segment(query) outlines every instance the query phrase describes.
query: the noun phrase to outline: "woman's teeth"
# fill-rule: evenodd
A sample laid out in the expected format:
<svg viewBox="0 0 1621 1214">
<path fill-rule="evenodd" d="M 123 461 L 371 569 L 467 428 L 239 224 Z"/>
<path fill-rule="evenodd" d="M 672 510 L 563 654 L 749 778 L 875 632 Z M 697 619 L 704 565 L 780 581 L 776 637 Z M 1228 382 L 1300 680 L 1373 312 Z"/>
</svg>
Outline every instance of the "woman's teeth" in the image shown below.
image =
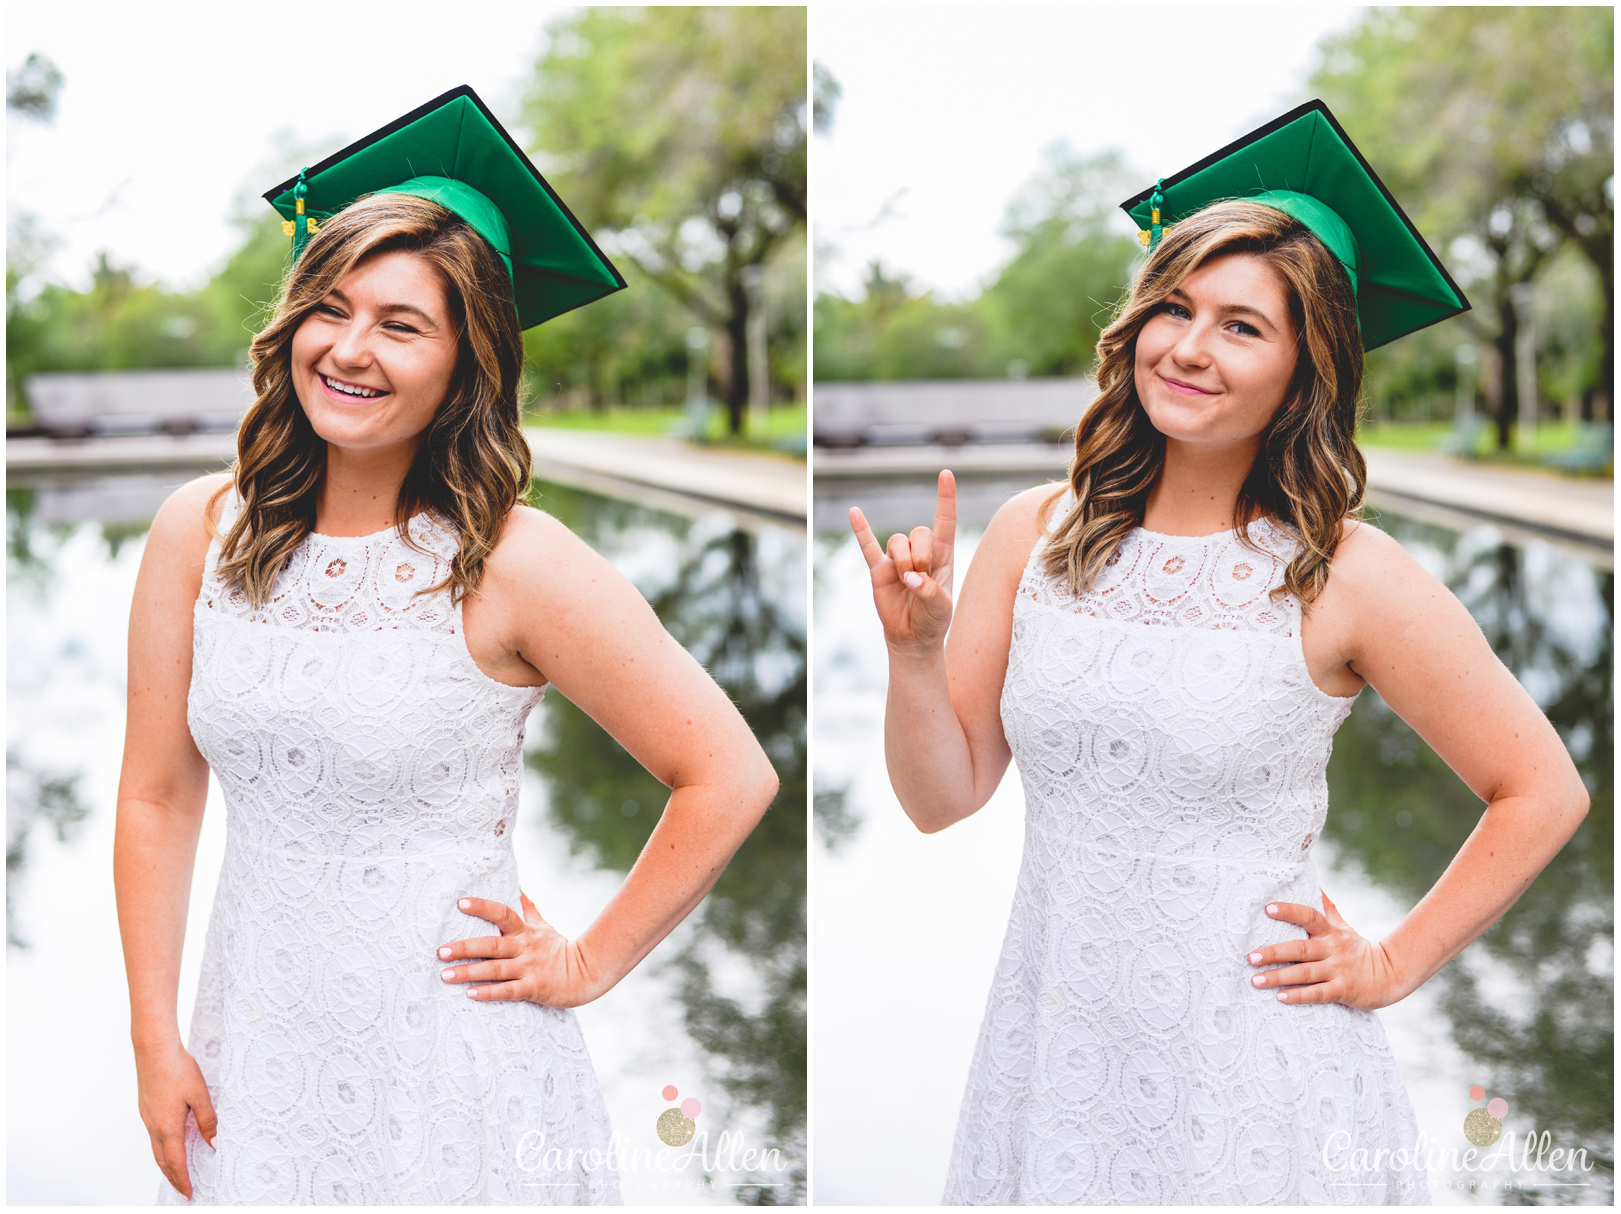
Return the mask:
<svg viewBox="0 0 1621 1214">
<path fill-rule="evenodd" d="M 348 385 L 321 375 L 324 384 L 333 391 L 358 397 L 367 398 L 383 395 L 380 391 L 355 385 Z"/>
</svg>

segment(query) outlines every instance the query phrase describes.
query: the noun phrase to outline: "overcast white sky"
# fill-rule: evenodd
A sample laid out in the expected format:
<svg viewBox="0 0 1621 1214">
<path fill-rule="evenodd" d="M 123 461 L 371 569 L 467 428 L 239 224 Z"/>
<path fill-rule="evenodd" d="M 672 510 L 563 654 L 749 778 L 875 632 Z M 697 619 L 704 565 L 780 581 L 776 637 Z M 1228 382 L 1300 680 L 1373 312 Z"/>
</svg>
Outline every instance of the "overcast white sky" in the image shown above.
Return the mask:
<svg viewBox="0 0 1621 1214">
<path fill-rule="evenodd" d="M 1177 170 L 1301 102 L 1320 38 L 1351 26 L 1361 9 L 1345 6 L 1156 8 L 1118 5 L 1107 7 L 811 7 L 813 55 L 831 70 L 844 89 L 831 135 L 814 139 L 812 207 L 817 239 L 838 251 L 819 267 L 819 285 L 853 294 L 874 257 L 949 296 L 972 294 L 1010 254 L 997 232 L 1008 201 L 1038 167 L 1044 147 L 1063 137 L 1082 154 L 1117 147 L 1143 175 L 1142 186 Z M 889 217 L 874 225 L 892 199 Z"/>
<path fill-rule="evenodd" d="M 51 264 L 57 278 L 82 286 L 98 249 L 176 288 L 200 285 L 241 240 L 229 221 L 234 199 L 247 188 L 259 194 L 281 179 L 265 176 L 278 130 L 304 145 L 329 144 L 332 151 L 454 86 L 469 83 L 504 122 L 513 117 L 522 95 L 522 79 L 543 46 L 543 26 L 572 6 L 537 4 L 510 7 L 325 4 L 216 4 L 185 6 L 125 5 L 113 7 L 6 5 L 5 60 L 12 71 L 35 49 L 53 59 L 66 77 L 56 120 L 48 126 L 7 116 L 8 211 L 31 210 L 61 242 Z"/>
<path fill-rule="evenodd" d="M 1183 166 L 1298 101 L 1320 37 L 1349 25 L 1358 10 L 1348 7 L 1197 8 L 813 7 L 809 11 L 814 52 L 845 88 L 832 137 L 814 139 L 812 208 L 819 239 L 832 241 L 840 255 L 823 267 L 829 286 L 852 291 L 873 256 L 949 294 L 971 293 L 1009 252 L 997 232 L 1006 204 L 1056 138 L 1084 152 L 1119 146 L 1148 180 Z M 8 117 L 8 210 L 33 212 L 61 242 L 50 266 L 56 277 L 82 286 L 98 249 L 176 288 L 198 285 L 218 266 L 240 238 L 229 222 L 236 197 L 268 188 L 277 132 L 305 145 L 332 145 L 356 138 L 452 86 L 470 83 L 503 119 L 512 118 L 547 22 L 572 6 L 426 7 L 329 3 L 318 8 L 255 3 L 178 6 L 7 5 L 6 61 L 14 69 L 32 49 L 48 53 L 67 77 L 56 121 L 47 127 Z M 868 227 L 892 198 L 891 218 Z"/>
</svg>

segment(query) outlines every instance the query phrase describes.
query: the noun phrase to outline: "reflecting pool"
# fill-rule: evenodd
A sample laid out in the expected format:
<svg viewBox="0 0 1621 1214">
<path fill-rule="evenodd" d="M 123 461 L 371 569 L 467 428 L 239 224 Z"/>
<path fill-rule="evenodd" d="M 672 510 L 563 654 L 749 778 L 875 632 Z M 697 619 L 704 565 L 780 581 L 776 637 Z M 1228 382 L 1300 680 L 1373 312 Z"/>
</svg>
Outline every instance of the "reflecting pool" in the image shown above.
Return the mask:
<svg viewBox="0 0 1621 1214">
<path fill-rule="evenodd" d="M 842 522 L 849 504 L 863 505 L 880 536 L 928 521 L 933 487 L 892 485 L 818 487 L 814 560 L 815 701 L 814 864 L 816 1201 L 937 1204 L 969 1063 L 1006 925 L 1023 844 L 1023 793 L 1012 771 L 981 811 L 935 836 L 918 834 L 888 787 L 882 739 L 887 662 L 864 561 Z M 1504 661 L 1556 725 L 1592 794 L 1592 809 L 1576 835 L 1505 916 L 1413 996 L 1379 1012 L 1428 1144 L 1438 1151 L 1467 1151 L 1463 1119 L 1486 1099 L 1506 1100 L 1503 1141 L 1535 1134 L 1545 1153 L 1583 1149 L 1592 1170 L 1511 1167 L 1506 1158 L 1469 1172 L 1443 1160 L 1429 1173 L 1436 1204 L 1611 1204 L 1613 1200 L 1613 688 L 1613 573 L 1541 543 L 1509 544 L 1490 526 L 1458 532 L 1386 513 L 1374 520 L 1461 598 Z M 1368 688 L 1337 735 L 1329 768 L 1330 812 L 1317 863 L 1325 888 L 1349 923 L 1370 940 L 1386 936 L 1439 877 L 1480 817 L 1484 803 Z M 956 559 L 959 583 L 992 508 L 1025 484 L 973 485 Z"/>
<path fill-rule="evenodd" d="M 608 996 L 577 1011 L 616 1131 L 632 1147 L 662 1148 L 654 1133 L 666 1085 L 700 1101 L 710 1167 L 696 1154 L 682 1170 L 625 1169 L 620 1180 L 628 1204 L 792 1204 L 805 1200 L 806 1008 L 805 888 L 806 699 L 805 534 L 790 528 L 740 524 L 722 510 L 684 516 L 537 481 L 538 501 L 631 578 L 675 637 L 703 663 L 743 712 L 776 766 L 782 787 L 777 800 L 697 911 Z M 8 491 L 8 1197 L 12 1203 L 150 1204 L 161 1182 L 137 1111 L 125 981 L 111 881 L 112 826 L 124 722 L 125 634 L 134 581 L 151 516 L 183 475 L 134 475 L 12 483 Z M 553 690 L 530 718 L 525 745 L 527 776 L 515 844 L 525 892 L 565 936 L 583 930 L 617 888 L 661 812 L 668 792 L 586 716 Z M 191 894 L 179 1002 L 182 1034 L 189 1024 L 202 940 L 223 850 L 223 807 L 212 781 Z M 777 1148 L 786 1167 L 747 1170 L 715 1158 L 721 1132 L 754 1148 Z"/>
</svg>

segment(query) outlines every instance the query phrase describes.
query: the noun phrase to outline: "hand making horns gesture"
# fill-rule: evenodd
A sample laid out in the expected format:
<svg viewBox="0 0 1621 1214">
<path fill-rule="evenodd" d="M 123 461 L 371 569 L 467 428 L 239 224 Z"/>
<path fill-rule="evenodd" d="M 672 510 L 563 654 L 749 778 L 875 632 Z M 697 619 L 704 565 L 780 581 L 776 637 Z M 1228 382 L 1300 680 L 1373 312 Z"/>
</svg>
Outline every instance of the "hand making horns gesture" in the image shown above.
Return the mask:
<svg viewBox="0 0 1621 1214">
<path fill-rule="evenodd" d="M 939 473 L 934 527 L 918 526 L 908 534 L 896 533 L 889 538 L 887 554 L 879 545 L 860 508 L 850 508 L 850 523 L 870 569 L 875 603 L 890 649 L 929 649 L 941 644 L 952 618 L 952 567 L 956 514 L 955 481 L 950 470 Z"/>
</svg>

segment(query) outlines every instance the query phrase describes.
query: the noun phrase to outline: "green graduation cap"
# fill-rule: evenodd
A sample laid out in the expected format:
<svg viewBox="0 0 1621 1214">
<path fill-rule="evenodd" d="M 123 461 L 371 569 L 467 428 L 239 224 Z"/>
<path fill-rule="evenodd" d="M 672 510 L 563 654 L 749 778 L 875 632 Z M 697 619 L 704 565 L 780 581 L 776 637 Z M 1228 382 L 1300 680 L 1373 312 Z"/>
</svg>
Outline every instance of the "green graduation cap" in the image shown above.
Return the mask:
<svg viewBox="0 0 1621 1214">
<path fill-rule="evenodd" d="M 267 192 L 264 197 L 284 218 L 284 229 L 293 237 L 295 260 L 319 223 L 366 195 L 386 191 L 433 199 L 462 218 L 493 246 L 510 273 L 521 327 L 528 328 L 626 287 L 625 281 L 520 148 L 471 88 L 464 85 L 441 95 Z"/>
<path fill-rule="evenodd" d="M 1160 230 L 1218 200 L 1243 199 L 1270 205 L 1294 217 L 1317 236 L 1346 269 L 1356 294 L 1364 349 L 1371 349 L 1470 309 L 1468 300 L 1321 100 L 1313 100 L 1285 114 L 1120 205 L 1143 229 L 1144 244 L 1157 245 Z"/>
</svg>

